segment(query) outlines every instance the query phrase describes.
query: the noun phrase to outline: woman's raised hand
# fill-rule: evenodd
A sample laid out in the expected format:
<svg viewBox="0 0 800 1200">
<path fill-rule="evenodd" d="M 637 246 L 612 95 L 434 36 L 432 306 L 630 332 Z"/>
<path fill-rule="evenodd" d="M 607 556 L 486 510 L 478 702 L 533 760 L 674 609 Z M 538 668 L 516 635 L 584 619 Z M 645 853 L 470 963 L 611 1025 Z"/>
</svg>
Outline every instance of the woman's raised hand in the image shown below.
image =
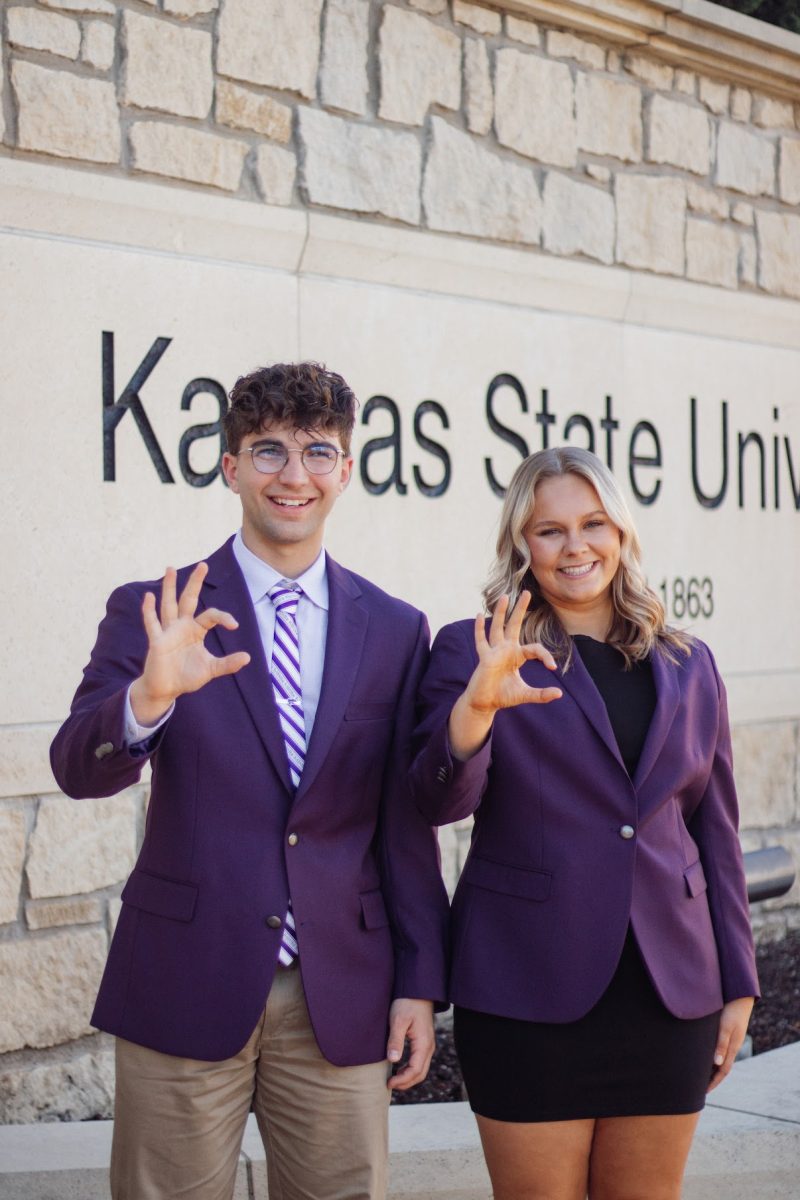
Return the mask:
<svg viewBox="0 0 800 1200">
<path fill-rule="evenodd" d="M 556 663 L 549 651 L 539 643 L 521 643 L 520 638 L 522 624 L 530 599 L 530 592 L 522 591 L 512 611 L 508 614 L 509 596 L 501 596 L 493 612 L 491 626 L 487 637 L 485 618 L 479 615 L 475 624 L 475 641 L 479 662 L 467 687 L 465 697 L 471 708 L 479 712 L 493 713 L 501 709 L 527 703 L 548 703 L 561 697 L 561 691 L 558 687 L 534 688 L 525 683 L 520 676 L 520 668 L 527 660 L 538 659 L 550 670 L 556 670 Z"/>
<path fill-rule="evenodd" d="M 563 692 L 557 687 L 538 688 L 529 686 L 521 678 L 520 669 L 526 661 L 537 659 L 552 671 L 557 664 L 548 650 L 538 643 L 521 643 L 520 637 L 523 620 L 530 600 L 530 593 L 523 591 L 508 616 L 509 597 L 503 596 L 496 604 L 488 637 L 484 618 L 480 615 L 475 622 L 475 643 L 479 661 L 464 692 L 454 706 L 448 722 L 448 736 L 453 757 L 463 761 L 475 754 L 485 741 L 497 710 L 524 704 L 545 704 L 560 698 Z"/>
<path fill-rule="evenodd" d="M 143 621 L 148 640 L 148 651 L 142 675 L 131 685 L 130 700 L 134 716 L 141 725 L 156 724 L 179 695 L 198 690 L 213 679 L 239 670 L 251 660 L 249 654 L 240 651 L 220 658 L 206 650 L 204 639 L 209 630 L 218 624 L 233 631 L 239 624 L 231 614 L 212 607 L 196 613 L 201 586 L 208 569 L 206 563 L 200 563 L 192 571 L 181 594 L 177 596 L 176 573 L 172 567 L 167 569 L 162 583 L 160 607 L 157 614 L 155 596 L 149 592 L 145 595 L 142 606 Z"/>
</svg>

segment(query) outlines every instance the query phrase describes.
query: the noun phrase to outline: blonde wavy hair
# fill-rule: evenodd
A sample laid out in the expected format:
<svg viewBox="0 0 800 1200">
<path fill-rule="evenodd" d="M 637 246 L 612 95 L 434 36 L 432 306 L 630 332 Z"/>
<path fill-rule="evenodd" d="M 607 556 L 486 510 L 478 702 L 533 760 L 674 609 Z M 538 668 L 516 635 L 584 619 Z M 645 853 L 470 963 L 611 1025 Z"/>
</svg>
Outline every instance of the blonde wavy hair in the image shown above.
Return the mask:
<svg viewBox="0 0 800 1200">
<path fill-rule="evenodd" d="M 673 662 L 691 654 L 692 637 L 666 626 L 664 607 L 653 589 L 647 584 L 641 566 L 641 547 L 630 510 L 612 473 L 595 454 L 582 448 L 566 446 L 534 452 L 520 464 L 510 482 L 501 513 L 495 560 L 482 594 L 486 608 L 490 612 L 502 595 L 509 595 L 511 609 L 524 589 L 531 593 L 530 607 L 522 626 L 522 640 L 543 643 L 566 669 L 572 658 L 572 641 L 549 603 L 544 598 L 530 568 L 530 551 L 523 532 L 535 514 L 535 491 L 542 481 L 571 474 L 584 478 L 595 490 L 606 513 L 620 533 L 620 565 L 610 587 L 614 615 L 607 641 L 623 654 L 627 667 L 657 651 Z"/>
</svg>

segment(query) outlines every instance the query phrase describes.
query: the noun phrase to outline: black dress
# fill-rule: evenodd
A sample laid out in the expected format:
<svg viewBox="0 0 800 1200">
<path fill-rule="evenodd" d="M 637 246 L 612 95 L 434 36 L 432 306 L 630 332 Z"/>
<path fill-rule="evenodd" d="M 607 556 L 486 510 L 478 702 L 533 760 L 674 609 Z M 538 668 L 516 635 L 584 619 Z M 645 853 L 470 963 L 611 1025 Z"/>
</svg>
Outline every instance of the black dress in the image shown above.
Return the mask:
<svg viewBox="0 0 800 1200">
<path fill-rule="evenodd" d="M 720 1013 L 688 1021 L 673 1016 L 664 1006 L 655 991 L 629 928 L 620 961 L 608 988 L 589 1013 L 577 1021 L 563 1024 L 523 1021 L 455 1007 L 454 1036 L 471 1107 L 478 1115 L 509 1122 L 537 1122 L 603 1117 L 692 1113 L 702 1110 L 712 1069 Z M 625 671 L 623 658 L 613 647 L 585 636 L 576 636 L 573 643 L 602 697 L 627 771 L 633 776 L 657 701 L 651 665 L 644 661 Z"/>
</svg>

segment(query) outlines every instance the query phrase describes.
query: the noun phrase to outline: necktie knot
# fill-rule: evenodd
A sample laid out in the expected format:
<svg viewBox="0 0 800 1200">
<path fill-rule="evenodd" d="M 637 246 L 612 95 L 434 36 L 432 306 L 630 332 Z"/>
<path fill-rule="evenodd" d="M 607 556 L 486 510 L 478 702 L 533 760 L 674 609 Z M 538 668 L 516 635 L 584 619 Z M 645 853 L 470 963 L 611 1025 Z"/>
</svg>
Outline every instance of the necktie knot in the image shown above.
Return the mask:
<svg viewBox="0 0 800 1200">
<path fill-rule="evenodd" d="M 302 592 L 298 587 L 288 587 L 283 581 L 272 586 L 267 593 L 278 614 L 293 620 L 295 619 L 298 605 Z"/>
</svg>

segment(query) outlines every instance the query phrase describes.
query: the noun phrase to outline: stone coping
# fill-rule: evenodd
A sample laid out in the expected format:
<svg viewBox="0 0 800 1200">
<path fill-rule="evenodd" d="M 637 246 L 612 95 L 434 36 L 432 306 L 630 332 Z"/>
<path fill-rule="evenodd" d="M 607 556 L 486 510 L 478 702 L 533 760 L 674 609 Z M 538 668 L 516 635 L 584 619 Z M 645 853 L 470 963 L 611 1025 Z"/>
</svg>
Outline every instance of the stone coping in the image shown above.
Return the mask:
<svg viewBox="0 0 800 1200">
<path fill-rule="evenodd" d="M 800 35 L 722 7 L 707 0 L 485 0 L 486 5 L 501 11 L 572 29 L 632 48 L 646 49 L 670 64 L 683 67 L 691 66 L 713 74 L 723 74 L 726 80 L 765 88 L 800 101 Z"/>
<path fill-rule="evenodd" d="M 800 349 L 800 328 L 795 301 L 751 293 L 727 291 L 704 284 L 639 271 L 555 257 L 459 236 L 381 225 L 361 219 L 265 205 L 76 169 L 5 159 L 0 184 L 1 232 L 134 248 L 138 251 L 241 264 L 252 270 L 276 270 L 303 277 L 338 278 L 556 312 L 593 317 L 666 331 L 674 330 L 792 349 Z"/>
<path fill-rule="evenodd" d="M 800 1153 L 800 1042 L 738 1063 L 728 1080 L 713 1096 L 702 1115 L 690 1157 L 683 1200 L 744 1200 L 769 1196 L 771 1200 L 796 1200 Z M 488 1200 L 490 1193 L 475 1123 L 465 1103 L 396 1107 L 390 1113 L 390 1197 L 394 1200 Z M 5 1200 L 98 1199 L 108 1197 L 106 1177 L 113 1122 L 66 1123 L 0 1127 L 0 1194 Z M 244 1136 L 235 1200 L 267 1200 L 264 1150 L 252 1115 Z"/>
</svg>

